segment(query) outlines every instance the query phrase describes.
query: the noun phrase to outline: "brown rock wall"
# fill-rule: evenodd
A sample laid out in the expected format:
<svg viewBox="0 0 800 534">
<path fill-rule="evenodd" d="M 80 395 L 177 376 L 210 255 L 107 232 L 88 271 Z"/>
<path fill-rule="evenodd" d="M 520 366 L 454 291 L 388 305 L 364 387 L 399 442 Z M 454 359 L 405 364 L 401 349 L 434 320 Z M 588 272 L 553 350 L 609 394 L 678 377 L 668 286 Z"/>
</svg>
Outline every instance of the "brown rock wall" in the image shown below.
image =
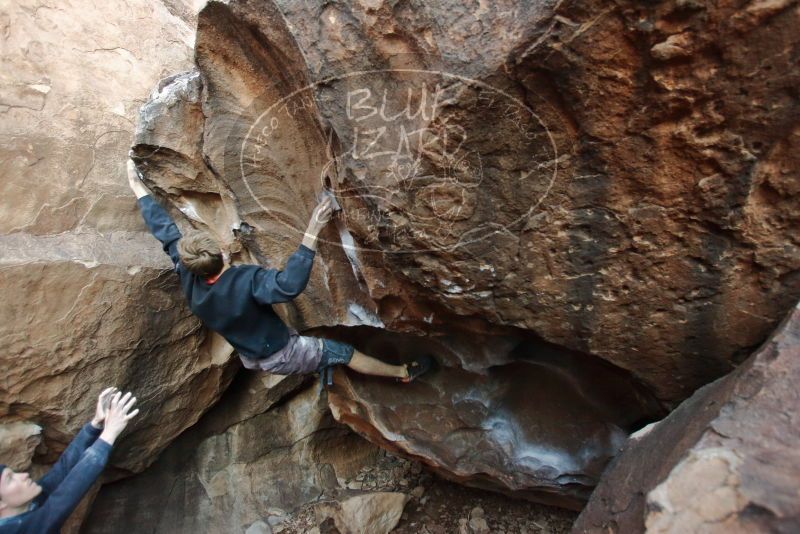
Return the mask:
<svg viewBox="0 0 800 534">
<path fill-rule="evenodd" d="M 345 210 L 338 227 L 324 236 L 325 283 L 316 274 L 308 294 L 319 314 L 302 318 L 305 326 L 359 323 L 347 310 L 353 302 L 368 312 L 371 323 L 402 331 L 425 331 L 452 324 L 452 317 L 477 315 L 492 323 L 524 328 L 567 348 L 597 355 L 632 372 L 668 403 L 681 400 L 699 386 L 724 373 L 758 345 L 798 296 L 794 157 L 799 113 L 791 95 L 797 80 L 792 58 L 797 13 L 791 2 L 766 14 L 752 6 L 614 2 L 476 6 L 437 3 L 412 12 L 405 4 L 337 4 L 323 7 L 286 1 L 261 7 L 247 1 L 209 4 L 199 16 L 196 61 L 203 80 L 203 154 L 216 179 L 236 198 L 239 218 L 254 230 L 248 243 L 262 261 L 287 254 L 302 228 L 326 175 Z M 487 45 L 484 29 L 506 27 Z"/>
<path fill-rule="evenodd" d="M 97 393 L 110 384 L 136 392 L 142 412 L 118 446 L 110 463 L 124 472 L 143 470 L 174 437 L 193 423 L 218 398 L 230 379 L 229 348 L 208 336 L 186 309 L 165 255 L 145 229 L 125 180 L 125 160 L 132 138 L 138 109 L 158 79 L 191 65 L 196 9 L 192 2 L 172 1 L 87 2 L 27 0 L 5 4 L 0 20 L 3 48 L 0 82 L 0 270 L 0 363 L 5 373 L 0 389 L 0 420 L 5 426 L 25 422 L 42 426 L 42 442 L 32 458 L 35 472 L 52 462 L 93 412 Z"/>
<path fill-rule="evenodd" d="M 574 507 L 583 499 L 626 432 L 661 411 L 651 397 L 670 407 L 743 360 L 799 297 L 795 151 L 799 115 L 795 96 L 798 13 L 793 2 L 736 4 L 593 2 L 463 4 L 343 3 L 210 2 L 198 15 L 196 71 L 165 81 L 143 112 L 136 147 L 137 159 L 152 184 L 196 225 L 211 227 L 241 260 L 276 266 L 295 248 L 322 184 L 330 185 L 344 211 L 323 235 L 318 264 L 305 294 L 281 312 L 293 326 L 349 339 L 371 354 L 399 361 L 429 349 L 444 367 L 403 398 L 373 381 L 343 376 L 331 400 L 337 416 L 382 445 L 415 457 L 459 480 L 552 497 Z M 481 406 L 507 415 L 497 424 L 542 429 L 531 440 L 513 432 L 493 443 Z M 576 450 L 557 425 L 565 420 L 585 422 L 575 432 L 592 451 Z M 612 386 L 599 393 L 590 390 L 596 356 L 617 367 L 595 372 Z M 365 326 L 423 336 L 407 342 Z M 528 383 L 548 396 L 525 403 Z M 477 403 L 460 402 L 485 385 Z M 350 332 L 330 327 L 362 325 Z M 521 454 L 509 442 L 533 452 Z"/>
<path fill-rule="evenodd" d="M 231 377 L 230 348 L 202 330 L 184 307 L 166 258 L 145 232 L 122 177 L 130 140 L 146 180 L 184 228 L 210 228 L 234 259 L 278 268 L 296 247 L 323 182 L 333 188 L 344 211 L 326 230 L 308 291 L 278 311 L 294 326 L 348 339 L 371 354 L 397 362 L 427 350 L 438 357 L 443 369 L 406 390 L 342 374 L 330 400 L 335 414 L 371 440 L 423 461 L 450 478 L 573 506 L 580 504 L 627 432 L 670 405 L 730 370 L 758 345 L 799 298 L 798 181 L 798 2 L 789 0 L 714 3 L 605 1 L 463 3 L 240 1 L 207 3 L 195 19 L 195 5 L 177 2 L 83 3 L 30 1 L 13 4 L 0 20 L 6 46 L 0 88 L 2 176 L 0 182 L 0 295 L 7 304 L 0 313 L 0 363 L 9 371 L 0 391 L 0 423 L 38 423 L 44 428 L 35 463 L 49 463 L 91 412 L 93 397 L 106 382 L 137 390 L 144 411 L 112 461 L 123 471 L 139 471 L 218 399 Z M 669 483 L 650 495 L 663 506 L 647 520 L 665 530 L 686 520 Z M 700 469 L 730 469 L 732 480 L 749 464 L 701 453 L 675 472 L 675 485 Z M 723 511 L 742 512 L 756 497 L 735 495 Z M 792 517 L 792 508 L 768 507 L 774 517 Z M 774 482 L 773 472 L 752 474 Z"/>
<path fill-rule="evenodd" d="M 588 504 L 574 525 L 573 532 L 793 532 L 800 526 L 800 500 L 797 495 L 798 467 L 798 427 L 795 422 L 800 397 L 796 386 L 800 372 L 800 308 L 795 308 L 769 340 L 735 372 L 701 389 L 665 419 L 633 436 L 607 470 Z"/>
</svg>

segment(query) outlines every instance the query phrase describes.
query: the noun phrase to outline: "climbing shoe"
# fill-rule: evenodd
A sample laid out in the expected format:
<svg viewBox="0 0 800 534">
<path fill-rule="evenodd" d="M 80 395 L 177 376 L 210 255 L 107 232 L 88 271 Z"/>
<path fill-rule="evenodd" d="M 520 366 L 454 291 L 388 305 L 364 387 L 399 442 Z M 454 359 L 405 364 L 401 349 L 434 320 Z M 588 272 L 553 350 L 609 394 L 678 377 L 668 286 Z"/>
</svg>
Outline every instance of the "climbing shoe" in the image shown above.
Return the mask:
<svg viewBox="0 0 800 534">
<path fill-rule="evenodd" d="M 398 381 L 405 383 L 409 383 L 431 370 L 435 367 L 436 363 L 435 359 L 429 355 L 425 355 L 413 360 L 407 364 L 407 368 L 409 376 L 406 378 L 398 379 Z"/>
</svg>

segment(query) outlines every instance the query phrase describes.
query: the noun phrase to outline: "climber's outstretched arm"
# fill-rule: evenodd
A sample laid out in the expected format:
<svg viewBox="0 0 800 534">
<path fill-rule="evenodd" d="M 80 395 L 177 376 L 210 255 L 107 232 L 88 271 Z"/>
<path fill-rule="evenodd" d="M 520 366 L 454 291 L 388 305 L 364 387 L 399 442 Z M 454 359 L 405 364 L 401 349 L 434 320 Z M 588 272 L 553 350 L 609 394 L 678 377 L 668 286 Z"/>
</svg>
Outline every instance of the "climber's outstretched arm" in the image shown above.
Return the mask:
<svg viewBox="0 0 800 534">
<path fill-rule="evenodd" d="M 127 162 L 127 172 L 129 184 L 137 199 L 139 199 L 150 194 L 149 190 L 140 179 L 138 171 L 135 164 L 130 157 Z"/>
<path fill-rule="evenodd" d="M 141 213 L 150 232 L 161 242 L 163 249 L 171 258 L 176 271 L 180 260 L 177 248 L 177 243 L 182 236 L 177 226 L 169 215 L 152 197 L 149 190 L 140 179 L 134 162 L 130 158 L 127 164 L 129 185 L 137 198 Z"/>
<path fill-rule="evenodd" d="M 289 257 L 285 267 L 281 272 L 275 269 L 259 269 L 253 278 L 252 295 L 259 302 L 263 304 L 270 304 L 287 302 L 298 296 L 307 286 L 316 251 L 316 242 L 319 233 L 332 216 L 331 199 L 326 197 L 318 203 L 313 212 L 302 242 L 297 251 Z"/>
<path fill-rule="evenodd" d="M 313 251 L 316 251 L 318 235 L 324 227 L 331 219 L 333 212 L 332 199 L 328 196 L 323 196 L 313 211 L 301 244 Z"/>
</svg>

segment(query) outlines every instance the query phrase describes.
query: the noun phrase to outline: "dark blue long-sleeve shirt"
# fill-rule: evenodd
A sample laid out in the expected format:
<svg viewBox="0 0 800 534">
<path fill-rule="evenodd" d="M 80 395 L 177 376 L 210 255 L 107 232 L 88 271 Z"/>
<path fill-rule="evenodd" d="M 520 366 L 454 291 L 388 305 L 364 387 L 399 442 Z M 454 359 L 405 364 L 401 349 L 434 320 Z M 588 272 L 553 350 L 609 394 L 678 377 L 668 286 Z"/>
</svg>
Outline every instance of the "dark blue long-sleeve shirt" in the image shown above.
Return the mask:
<svg viewBox="0 0 800 534">
<path fill-rule="evenodd" d="M 304 290 L 309 280 L 315 252 L 301 244 L 296 252 L 289 257 L 283 270 L 266 269 L 256 265 L 242 265 L 230 267 L 211 285 L 205 279 L 190 272 L 181 264 L 177 249 L 177 242 L 181 237 L 181 233 L 169 215 L 149 194 L 139 199 L 139 206 L 146 224 L 153 235 L 162 243 L 164 251 L 170 256 L 179 275 L 182 288 L 192 312 L 200 318 L 206 326 L 222 335 L 240 354 L 250 358 L 265 358 L 284 347 L 289 341 L 289 330 L 272 308 L 270 304 L 290 301 Z"/>
<path fill-rule="evenodd" d="M 0 534 L 24 534 L 56 533 L 103 471 L 111 450 L 111 445 L 98 438 L 102 431 L 87 423 L 64 451 L 56 463 L 37 483 L 42 487 L 42 491 L 33 501 L 28 511 L 11 517 L 0 519 Z"/>
</svg>

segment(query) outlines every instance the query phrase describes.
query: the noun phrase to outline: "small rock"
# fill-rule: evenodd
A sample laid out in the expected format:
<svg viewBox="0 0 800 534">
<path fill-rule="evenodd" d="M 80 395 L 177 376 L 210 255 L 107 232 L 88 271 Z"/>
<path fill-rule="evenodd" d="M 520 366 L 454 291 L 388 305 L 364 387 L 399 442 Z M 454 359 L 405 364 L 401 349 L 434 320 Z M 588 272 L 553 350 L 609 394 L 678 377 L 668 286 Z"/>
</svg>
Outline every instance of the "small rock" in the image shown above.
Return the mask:
<svg viewBox="0 0 800 534">
<path fill-rule="evenodd" d="M 419 499 L 424 495 L 425 489 L 423 486 L 416 486 L 410 493 L 412 497 Z"/>
<path fill-rule="evenodd" d="M 469 526 L 471 534 L 489 534 L 489 529 L 488 525 L 486 521 L 483 517 L 475 517 L 469 521 Z"/>
<path fill-rule="evenodd" d="M 681 8 L 699 10 L 704 9 L 705 7 L 701 0 L 676 0 L 676 7 Z"/>
<path fill-rule="evenodd" d="M 685 57 L 691 55 L 692 51 L 692 37 L 687 33 L 683 33 L 670 36 L 664 41 L 655 45 L 651 48 L 651 55 L 655 58 L 661 60 L 669 60 L 678 57 Z"/>
<path fill-rule="evenodd" d="M 368 532 L 374 534 L 386 534 L 394 528 L 402 517 L 408 516 L 402 511 L 409 499 L 407 495 L 400 493 L 382 492 L 374 493 L 358 493 L 341 499 L 337 502 L 329 503 L 320 503 L 316 508 L 318 520 L 324 518 L 332 518 L 338 530 L 343 534 L 358 534 Z"/>
<path fill-rule="evenodd" d="M 324 490 L 329 491 L 338 488 L 339 486 L 334 467 L 331 464 L 327 463 L 320 466 L 318 475 L 319 477 L 319 486 Z"/>
<path fill-rule="evenodd" d="M 320 534 L 341 534 L 339 530 L 336 526 L 333 518 L 326 518 L 318 527 Z"/>
<path fill-rule="evenodd" d="M 471 510 L 470 514 L 470 518 L 483 518 L 485 517 L 485 513 L 483 509 L 483 508 L 476 506 Z"/>
<path fill-rule="evenodd" d="M 272 530 L 268 524 L 260 520 L 250 525 L 245 531 L 245 534 L 272 534 Z"/>
</svg>

